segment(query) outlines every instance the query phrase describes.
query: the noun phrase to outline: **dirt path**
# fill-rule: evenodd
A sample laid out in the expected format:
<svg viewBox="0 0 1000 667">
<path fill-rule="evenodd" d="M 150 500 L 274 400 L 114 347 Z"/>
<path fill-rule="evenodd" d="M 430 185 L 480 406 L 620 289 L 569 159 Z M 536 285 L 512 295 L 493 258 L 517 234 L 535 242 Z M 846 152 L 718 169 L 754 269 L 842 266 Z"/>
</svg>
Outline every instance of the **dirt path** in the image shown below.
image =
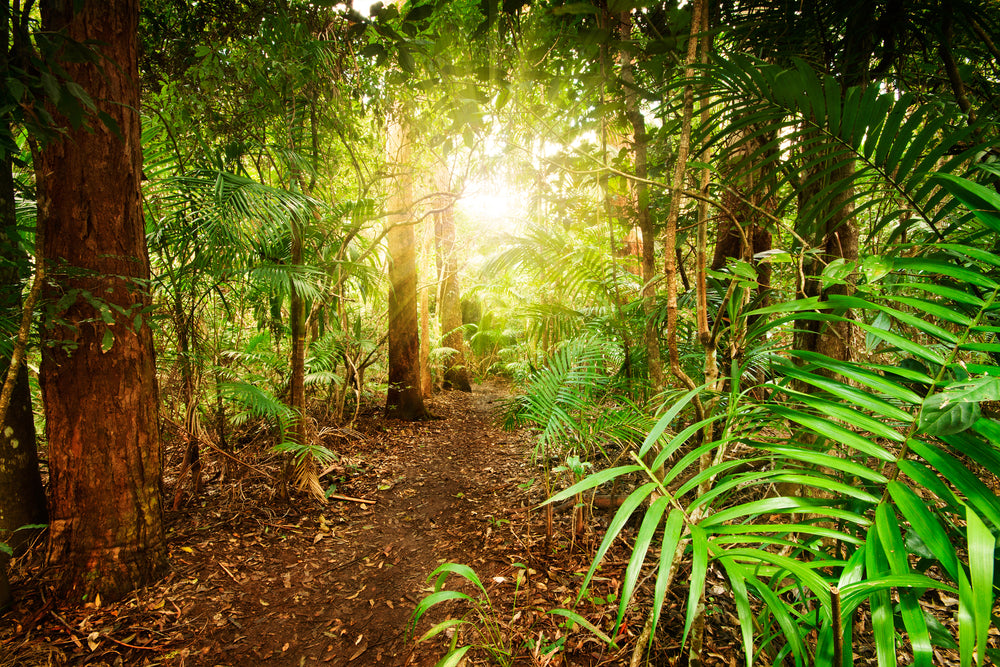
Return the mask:
<svg viewBox="0 0 1000 667">
<path fill-rule="evenodd" d="M 273 520 L 249 517 L 233 530 L 225 545 L 173 542 L 182 560 L 187 545 L 196 553 L 210 551 L 218 567 L 199 559 L 192 562 L 208 595 L 190 610 L 201 646 L 191 646 L 187 664 L 196 665 L 424 664 L 433 662 L 412 653 L 413 644 L 406 641 L 407 624 L 416 603 L 426 595 L 426 577 L 443 560 L 456 560 L 490 571 L 503 566 L 484 553 L 493 518 L 518 501 L 517 483 L 522 480 L 525 446 L 522 437 L 500 431 L 492 421 L 501 394 L 495 386 L 479 386 L 472 395 L 444 394 L 429 402 L 435 421 L 412 424 L 371 419 L 359 426 L 364 435 L 337 448 L 349 451 L 342 464 L 344 481 L 337 493 L 374 501 L 370 503 L 333 503 L 321 511 Z"/>
<path fill-rule="evenodd" d="M 427 594 L 427 575 L 447 559 L 472 565 L 485 579 L 511 573 L 511 543 L 524 542 L 509 525 L 529 502 L 520 484 L 531 477 L 525 455 L 531 443 L 527 435 L 502 432 L 492 417 L 503 391 L 487 384 L 471 394 L 448 393 L 437 396 L 429 404 L 437 420 L 414 424 L 386 421 L 375 415 L 359 423 L 357 435 L 329 443 L 343 454 L 337 493 L 372 502 L 332 502 L 321 509 L 300 498 L 297 509 L 285 508 L 271 498 L 267 480 L 249 477 L 234 485 L 231 481 L 211 483 L 203 496 L 169 517 L 172 572 L 162 583 L 117 606 L 53 612 L 42 583 L 33 594 L 30 581 L 22 586 L 20 603 L 0 618 L 0 641 L 19 650 L 14 664 L 305 665 L 430 665 L 441 656 L 439 644 L 429 643 L 416 647 L 406 639 L 407 623 L 417 602 Z"/>
</svg>

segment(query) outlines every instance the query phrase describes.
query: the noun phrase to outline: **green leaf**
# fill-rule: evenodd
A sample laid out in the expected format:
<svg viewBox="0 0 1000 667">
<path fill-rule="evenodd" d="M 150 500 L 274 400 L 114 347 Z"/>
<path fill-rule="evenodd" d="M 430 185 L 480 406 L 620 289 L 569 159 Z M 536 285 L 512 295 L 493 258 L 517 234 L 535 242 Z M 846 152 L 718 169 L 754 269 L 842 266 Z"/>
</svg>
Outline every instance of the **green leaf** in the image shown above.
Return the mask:
<svg viewBox="0 0 1000 667">
<path fill-rule="evenodd" d="M 463 619 L 459 618 L 457 619 L 448 619 L 436 624 L 419 638 L 415 642 L 420 643 L 432 638 L 454 627 L 471 623 Z"/>
<path fill-rule="evenodd" d="M 919 415 L 918 426 L 918 431 L 924 434 L 938 436 L 960 433 L 969 429 L 982 416 L 978 403 L 955 400 L 954 396 L 948 392 L 940 392 L 927 398 L 923 405 Z"/>
<path fill-rule="evenodd" d="M 403 71 L 408 74 L 412 74 L 415 69 L 415 62 L 413 56 L 408 49 L 401 47 L 398 50 L 397 55 L 398 63 Z"/>
<path fill-rule="evenodd" d="M 886 461 L 894 461 L 895 457 L 890 453 L 870 440 L 859 435 L 839 425 L 821 418 L 796 410 L 777 405 L 769 405 L 768 409 L 778 415 L 795 422 L 813 431 L 818 434 L 870 456 Z"/>
<path fill-rule="evenodd" d="M 604 557 L 630 517 L 646 498 L 659 486 L 655 483 L 649 482 L 632 492 L 624 501 L 609 524 L 602 542 L 593 558 L 591 565 L 581 584 L 577 599 L 581 600 L 587 589 L 589 583 Z"/>
<path fill-rule="evenodd" d="M 545 613 L 558 615 L 562 616 L 583 627 L 602 640 L 614 651 L 618 648 L 613 639 L 589 621 L 576 612 L 568 609 L 556 608 Z"/>
<path fill-rule="evenodd" d="M 405 22 L 419 22 L 428 18 L 433 14 L 434 8 L 434 4 L 425 4 L 420 6 L 414 7 L 407 13 L 404 19 Z"/>
<path fill-rule="evenodd" d="M 731 583 L 731 588 L 736 606 L 740 625 L 746 666 L 753 667 L 754 657 L 753 641 L 754 631 L 754 620 L 749 601 L 749 596 L 746 585 L 746 576 L 744 567 L 729 557 L 720 557 L 719 561 L 726 571 Z"/>
<path fill-rule="evenodd" d="M 382 59 L 386 56 L 386 52 L 385 47 L 381 44 L 376 42 L 366 45 L 361 51 L 361 56 Z"/>
<path fill-rule="evenodd" d="M 40 77 L 42 84 L 44 90 L 49 99 L 54 105 L 58 105 L 61 99 L 61 90 L 58 81 L 51 73 L 43 72 Z"/>
<path fill-rule="evenodd" d="M 428 582 L 436 577 L 435 583 L 434 587 L 436 591 L 441 591 L 448 574 L 454 574 L 463 578 L 473 584 L 485 595 L 487 594 L 486 590 L 475 571 L 467 565 L 460 563 L 447 562 L 438 566 L 427 578 Z"/>
<path fill-rule="evenodd" d="M 691 525 L 692 545 L 691 572 L 688 588 L 688 596 L 686 608 L 685 623 L 681 640 L 681 646 L 683 647 L 695 618 L 699 612 L 700 603 L 704 594 L 705 582 L 709 559 L 707 533 L 697 525 Z"/>
<path fill-rule="evenodd" d="M 912 590 L 900 590 L 899 595 L 900 609 L 904 624 L 909 636 L 914 656 L 914 664 L 923 667 L 931 667 L 933 655 L 929 632 L 926 625 L 923 612 Z M 896 575 L 905 575 L 911 572 L 895 512 L 887 503 L 881 503 L 876 510 L 876 521 L 879 525 L 878 533 L 883 551 L 887 559 L 891 572 Z"/>
<path fill-rule="evenodd" d="M 926 461 L 965 496 L 967 500 L 978 512 L 981 516 L 989 520 L 995 527 L 1000 528 L 1000 501 L 992 491 L 977 477 L 956 459 L 933 445 L 913 437 L 908 442 L 909 447 Z"/>
<path fill-rule="evenodd" d="M 924 398 L 912 391 L 878 374 L 856 364 L 836 360 L 821 354 L 800 350 L 791 350 L 790 354 L 827 371 L 838 374 L 884 394 L 890 398 L 896 399 L 905 403 L 920 404 Z"/>
<path fill-rule="evenodd" d="M 650 544 L 659 526 L 661 518 L 668 506 L 669 500 L 666 496 L 661 496 L 651 504 L 645 514 L 634 544 L 621 589 L 618 614 L 612 635 L 617 635 L 621 623 L 630 602 Z"/>
<path fill-rule="evenodd" d="M 114 333 L 110 327 L 105 327 L 104 332 L 102 339 L 101 348 L 102 353 L 106 353 L 110 351 L 113 346 L 114 342 Z"/>
<path fill-rule="evenodd" d="M 672 421 L 707 385 L 703 385 L 687 392 L 674 402 L 664 415 L 660 417 L 652 429 L 650 430 L 641 447 L 638 455 L 641 457 L 655 444 Z"/>
<path fill-rule="evenodd" d="M 448 652 L 434 667 L 459 667 L 459 665 L 463 664 L 465 656 L 472 647 L 471 645 L 467 645 Z"/>
<path fill-rule="evenodd" d="M 880 312 L 876 317 L 872 324 L 872 326 L 879 330 L 886 331 L 891 331 L 892 320 L 888 313 L 884 312 Z M 866 337 L 866 348 L 870 353 L 876 350 L 878 338 L 870 333 Z"/>
<path fill-rule="evenodd" d="M 944 173 L 939 173 L 931 176 L 932 180 L 936 182 L 971 210 L 974 216 L 982 222 L 995 233 L 1000 232 L 1000 196 L 995 192 L 975 182 Z"/>
<path fill-rule="evenodd" d="M 988 633 L 992 622 L 991 612 L 994 598 L 993 590 L 996 538 L 983 522 L 972 507 L 968 507 L 966 513 L 970 570 L 972 605 L 975 622 L 976 653 L 979 657 L 979 663 L 983 664 L 983 657 L 987 648 Z"/>
<path fill-rule="evenodd" d="M 918 496 L 911 488 L 894 479 L 888 483 L 887 488 L 898 509 L 916 533 L 953 580 L 958 582 L 958 555 L 948 538 L 944 527 L 940 522 L 928 509 L 925 501 Z"/>
<path fill-rule="evenodd" d="M 424 598 L 419 602 L 412 615 L 411 620 L 411 633 L 415 628 L 417 623 L 427 610 L 439 603 L 451 600 L 464 600 L 474 604 L 475 602 L 471 597 L 466 594 L 459 591 L 447 590 L 439 590 Z"/>
<path fill-rule="evenodd" d="M 653 623 L 653 630 L 657 626 L 665 599 L 668 580 L 671 576 L 670 571 L 673 566 L 673 561 L 679 545 L 684 524 L 684 514 L 679 510 L 673 509 L 668 516 L 663 529 L 663 538 L 660 553 L 660 560 L 654 590 Z M 652 635 L 650 639 L 650 646 L 653 640 Z"/>
<path fill-rule="evenodd" d="M 959 581 L 959 603 L 957 613 L 959 629 L 959 644 L 960 664 L 964 667 L 971 667 L 974 652 L 977 639 L 976 610 L 975 598 L 972 587 L 967 576 L 962 570 Z"/>
<path fill-rule="evenodd" d="M 746 581 L 755 588 L 780 627 L 792 651 L 796 665 L 805 665 L 806 648 L 801 636 L 797 625 L 788 612 L 786 602 L 777 596 L 767 585 L 748 573 Z"/>
<path fill-rule="evenodd" d="M 846 402 L 870 411 L 885 418 L 907 423 L 913 421 L 913 416 L 895 405 L 881 398 L 855 388 L 843 382 L 796 368 L 782 365 L 781 371 L 785 376 L 797 379 L 830 393 L 842 399 Z"/>
<path fill-rule="evenodd" d="M 865 590 L 871 608 L 872 624 L 876 647 L 878 667 L 893 667 L 897 665 L 895 635 L 889 587 L 884 585 L 874 586 L 875 581 L 884 580 L 889 570 L 881 545 L 880 532 L 880 525 L 877 520 L 870 526 L 866 546 L 866 580 L 854 586 L 840 590 L 849 601 L 856 589 L 867 583 Z M 848 601 L 846 605 L 853 607 Z"/>
<path fill-rule="evenodd" d="M 770 451 L 777 455 L 792 461 L 807 463 L 819 467 L 829 467 L 840 471 L 848 475 L 880 484 L 885 484 L 889 480 L 885 476 L 863 464 L 841 457 L 787 445 L 775 445 L 770 444 L 760 447 L 766 451 Z"/>
<path fill-rule="evenodd" d="M 89 111 L 93 111 L 97 108 L 92 99 L 82 86 L 74 82 L 69 81 L 65 84 L 67 90 L 85 106 Z"/>
<path fill-rule="evenodd" d="M 554 495 L 539 506 L 540 507 L 567 499 L 585 491 L 600 485 L 618 477 L 629 473 L 641 471 L 642 467 L 638 465 L 629 465 L 610 468 L 597 472 L 574 484 L 565 490 Z"/>
</svg>

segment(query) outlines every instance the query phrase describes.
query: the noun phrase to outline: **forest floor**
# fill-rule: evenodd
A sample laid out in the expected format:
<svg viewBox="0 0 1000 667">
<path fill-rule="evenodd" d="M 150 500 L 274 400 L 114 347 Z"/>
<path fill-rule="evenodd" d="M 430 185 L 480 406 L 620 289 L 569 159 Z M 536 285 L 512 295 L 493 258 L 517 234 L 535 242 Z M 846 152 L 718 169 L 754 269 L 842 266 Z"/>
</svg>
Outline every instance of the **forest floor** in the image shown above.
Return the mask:
<svg viewBox="0 0 1000 667">
<path fill-rule="evenodd" d="M 488 591 L 489 601 L 477 608 L 457 600 L 434 606 L 416 628 L 417 638 L 442 619 L 465 617 L 458 643 L 477 645 L 466 664 L 561 665 L 626 665 L 644 617 L 641 611 L 630 612 L 612 650 L 590 633 L 547 611 L 572 605 L 608 517 L 596 516 L 579 538 L 572 535 L 570 510 L 557 514 L 554 535 L 546 544 L 544 512 L 534 509 L 545 498 L 529 433 L 501 431 L 494 418 L 506 389 L 490 384 L 477 386 L 473 394 L 440 393 L 427 403 L 436 419 L 420 423 L 387 422 L 374 407 L 349 431 L 327 431 L 328 443 L 341 457 L 329 476 L 337 481 L 336 493 L 356 500 L 334 500 L 324 505 L 300 496 L 291 504 L 278 500 L 273 490 L 278 463 L 271 455 L 252 460 L 249 445 L 237 454 L 250 464 L 218 480 L 223 463 L 210 452 L 205 454 L 206 488 L 177 511 L 166 512 L 171 568 L 165 579 L 120 603 L 71 606 L 55 598 L 37 552 L 12 564 L 14 606 L 0 617 L 0 667 L 43 665 L 162 665 L 179 666 L 434 665 L 448 649 L 445 633 L 418 644 L 408 631 L 413 610 L 432 590 L 428 577 L 439 564 L 450 561 L 472 566 Z M 615 600 L 628 555 L 621 539 L 608 554 L 590 589 L 575 611 L 606 632 L 611 632 L 617 608 Z M 709 664 L 734 665 L 741 659 L 733 610 L 719 606 L 706 638 Z M 679 648 L 684 589 L 670 592 L 657 638 L 657 664 L 684 664 Z M 480 599 L 483 593 L 453 574 L 446 585 Z M 175 475 L 182 453 L 169 446 L 167 469 Z M 165 486 L 171 498 L 174 481 L 168 476 Z"/>
</svg>

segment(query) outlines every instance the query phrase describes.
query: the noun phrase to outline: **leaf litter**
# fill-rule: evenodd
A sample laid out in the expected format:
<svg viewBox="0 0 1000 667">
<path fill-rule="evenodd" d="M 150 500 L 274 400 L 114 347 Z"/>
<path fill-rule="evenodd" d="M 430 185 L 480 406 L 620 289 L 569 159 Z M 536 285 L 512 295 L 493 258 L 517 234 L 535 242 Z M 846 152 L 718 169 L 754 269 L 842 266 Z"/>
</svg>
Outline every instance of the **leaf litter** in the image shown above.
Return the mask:
<svg viewBox="0 0 1000 667">
<path fill-rule="evenodd" d="M 437 419 L 413 424 L 385 420 L 374 407 L 356 425 L 356 437 L 344 439 L 337 448 L 341 463 L 323 474 L 337 474 L 336 499 L 322 507 L 300 496 L 290 505 L 277 499 L 271 480 L 242 469 L 232 478 L 216 478 L 177 512 L 166 512 L 171 571 L 159 582 L 120 602 L 70 606 L 55 597 L 40 546 L 12 566 L 14 606 L 0 616 L 0 667 L 44 665 L 284 666 L 327 665 L 434 665 L 448 648 L 448 634 L 423 643 L 413 641 L 435 623 L 468 612 L 459 602 L 435 606 L 412 633 L 409 627 L 412 610 L 432 589 L 426 577 L 445 560 L 467 564 L 488 584 L 489 612 L 516 665 L 625 665 L 645 617 L 640 605 L 629 614 L 613 651 L 595 636 L 548 611 L 572 606 L 607 517 L 598 516 L 582 537 L 574 537 L 571 517 L 559 515 L 554 536 L 545 548 L 545 513 L 534 509 L 543 499 L 539 464 L 533 461 L 531 434 L 503 432 L 495 423 L 494 412 L 506 395 L 504 387 L 486 383 L 470 394 L 447 391 L 427 402 Z M 627 561 L 627 544 L 619 539 L 575 611 L 604 632 L 614 627 L 618 589 Z M 656 644 L 663 664 L 679 664 L 684 590 L 670 592 Z M 733 609 L 718 601 L 720 625 L 709 629 L 710 664 L 729 665 L 740 653 Z M 489 664 L 490 651 L 480 648 L 468 653 L 465 665 Z M 268 454 L 251 463 L 276 475 L 280 462 Z M 460 642 L 481 642 L 472 623 L 458 628 Z M 182 453 L 168 448 L 169 461 L 178 463 Z M 205 469 L 223 468 L 223 461 L 208 460 Z M 239 457 L 262 448 L 245 447 Z"/>
</svg>

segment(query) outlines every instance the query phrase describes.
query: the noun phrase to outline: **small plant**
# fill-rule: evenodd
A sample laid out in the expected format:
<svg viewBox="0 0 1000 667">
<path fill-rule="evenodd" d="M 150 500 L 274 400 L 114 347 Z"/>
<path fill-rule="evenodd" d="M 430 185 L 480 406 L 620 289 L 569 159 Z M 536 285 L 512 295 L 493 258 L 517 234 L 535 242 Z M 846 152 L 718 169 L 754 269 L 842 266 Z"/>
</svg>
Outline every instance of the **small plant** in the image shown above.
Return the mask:
<svg viewBox="0 0 1000 667">
<path fill-rule="evenodd" d="M 414 632 L 421 617 L 434 605 L 451 600 L 462 600 L 468 603 L 469 607 L 461 618 L 450 618 L 435 625 L 418 639 L 417 643 L 423 642 L 449 630 L 453 632 L 448 650 L 435 667 L 453 667 L 461 663 L 466 654 L 474 648 L 486 651 L 494 663 L 507 667 L 515 664 L 514 648 L 510 641 L 510 630 L 501 624 L 501 610 L 495 606 L 477 574 L 467 565 L 456 563 L 443 563 L 428 576 L 427 581 L 434 579 L 433 592 L 419 603 L 412 616 L 410 632 Z M 566 617 L 565 627 L 582 626 L 614 648 L 614 642 L 598 628 L 574 611 L 565 609 L 555 609 L 547 613 Z M 548 642 L 543 634 L 536 640 L 528 638 L 526 645 L 532 652 L 548 655 L 562 649 L 565 643 L 565 636 Z M 476 598 L 459 591 L 445 589 L 445 582 L 449 573 L 458 575 L 474 585 L 482 595 Z M 513 614 L 527 567 L 521 563 L 514 563 L 519 572 L 514 581 L 516 587 L 511 610 Z M 473 632 L 465 637 L 474 640 L 460 647 L 461 627 L 468 627 Z"/>
<path fill-rule="evenodd" d="M 446 667 L 458 665 L 468 651 L 474 648 L 485 650 L 497 664 L 505 666 L 513 665 L 513 650 L 500 623 L 498 612 L 494 607 L 486 590 L 475 571 L 467 565 L 449 562 L 441 565 L 428 576 L 428 581 L 434 580 L 433 592 L 421 601 L 414 611 L 411 623 L 411 635 L 422 616 L 434 605 L 451 600 L 464 600 L 471 606 L 462 617 L 448 619 L 435 625 L 418 639 L 417 643 L 426 641 L 448 630 L 452 630 L 451 641 L 448 651 L 435 667 Z M 445 583 L 449 573 L 458 575 L 474 585 L 481 594 L 477 599 L 460 591 L 444 589 Z M 470 637 L 473 641 L 463 646 L 458 646 L 461 626 L 472 629 Z"/>
<path fill-rule="evenodd" d="M 41 530 L 47 528 L 47 524 L 27 524 L 10 531 L 10 535 L 5 539 L 10 539 L 14 534 L 20 531 L 33 530 Z M 13 548 L 5 541 L 0 541 L 0 555 L 10 558 L 14 556 Z"/>
</svg>

